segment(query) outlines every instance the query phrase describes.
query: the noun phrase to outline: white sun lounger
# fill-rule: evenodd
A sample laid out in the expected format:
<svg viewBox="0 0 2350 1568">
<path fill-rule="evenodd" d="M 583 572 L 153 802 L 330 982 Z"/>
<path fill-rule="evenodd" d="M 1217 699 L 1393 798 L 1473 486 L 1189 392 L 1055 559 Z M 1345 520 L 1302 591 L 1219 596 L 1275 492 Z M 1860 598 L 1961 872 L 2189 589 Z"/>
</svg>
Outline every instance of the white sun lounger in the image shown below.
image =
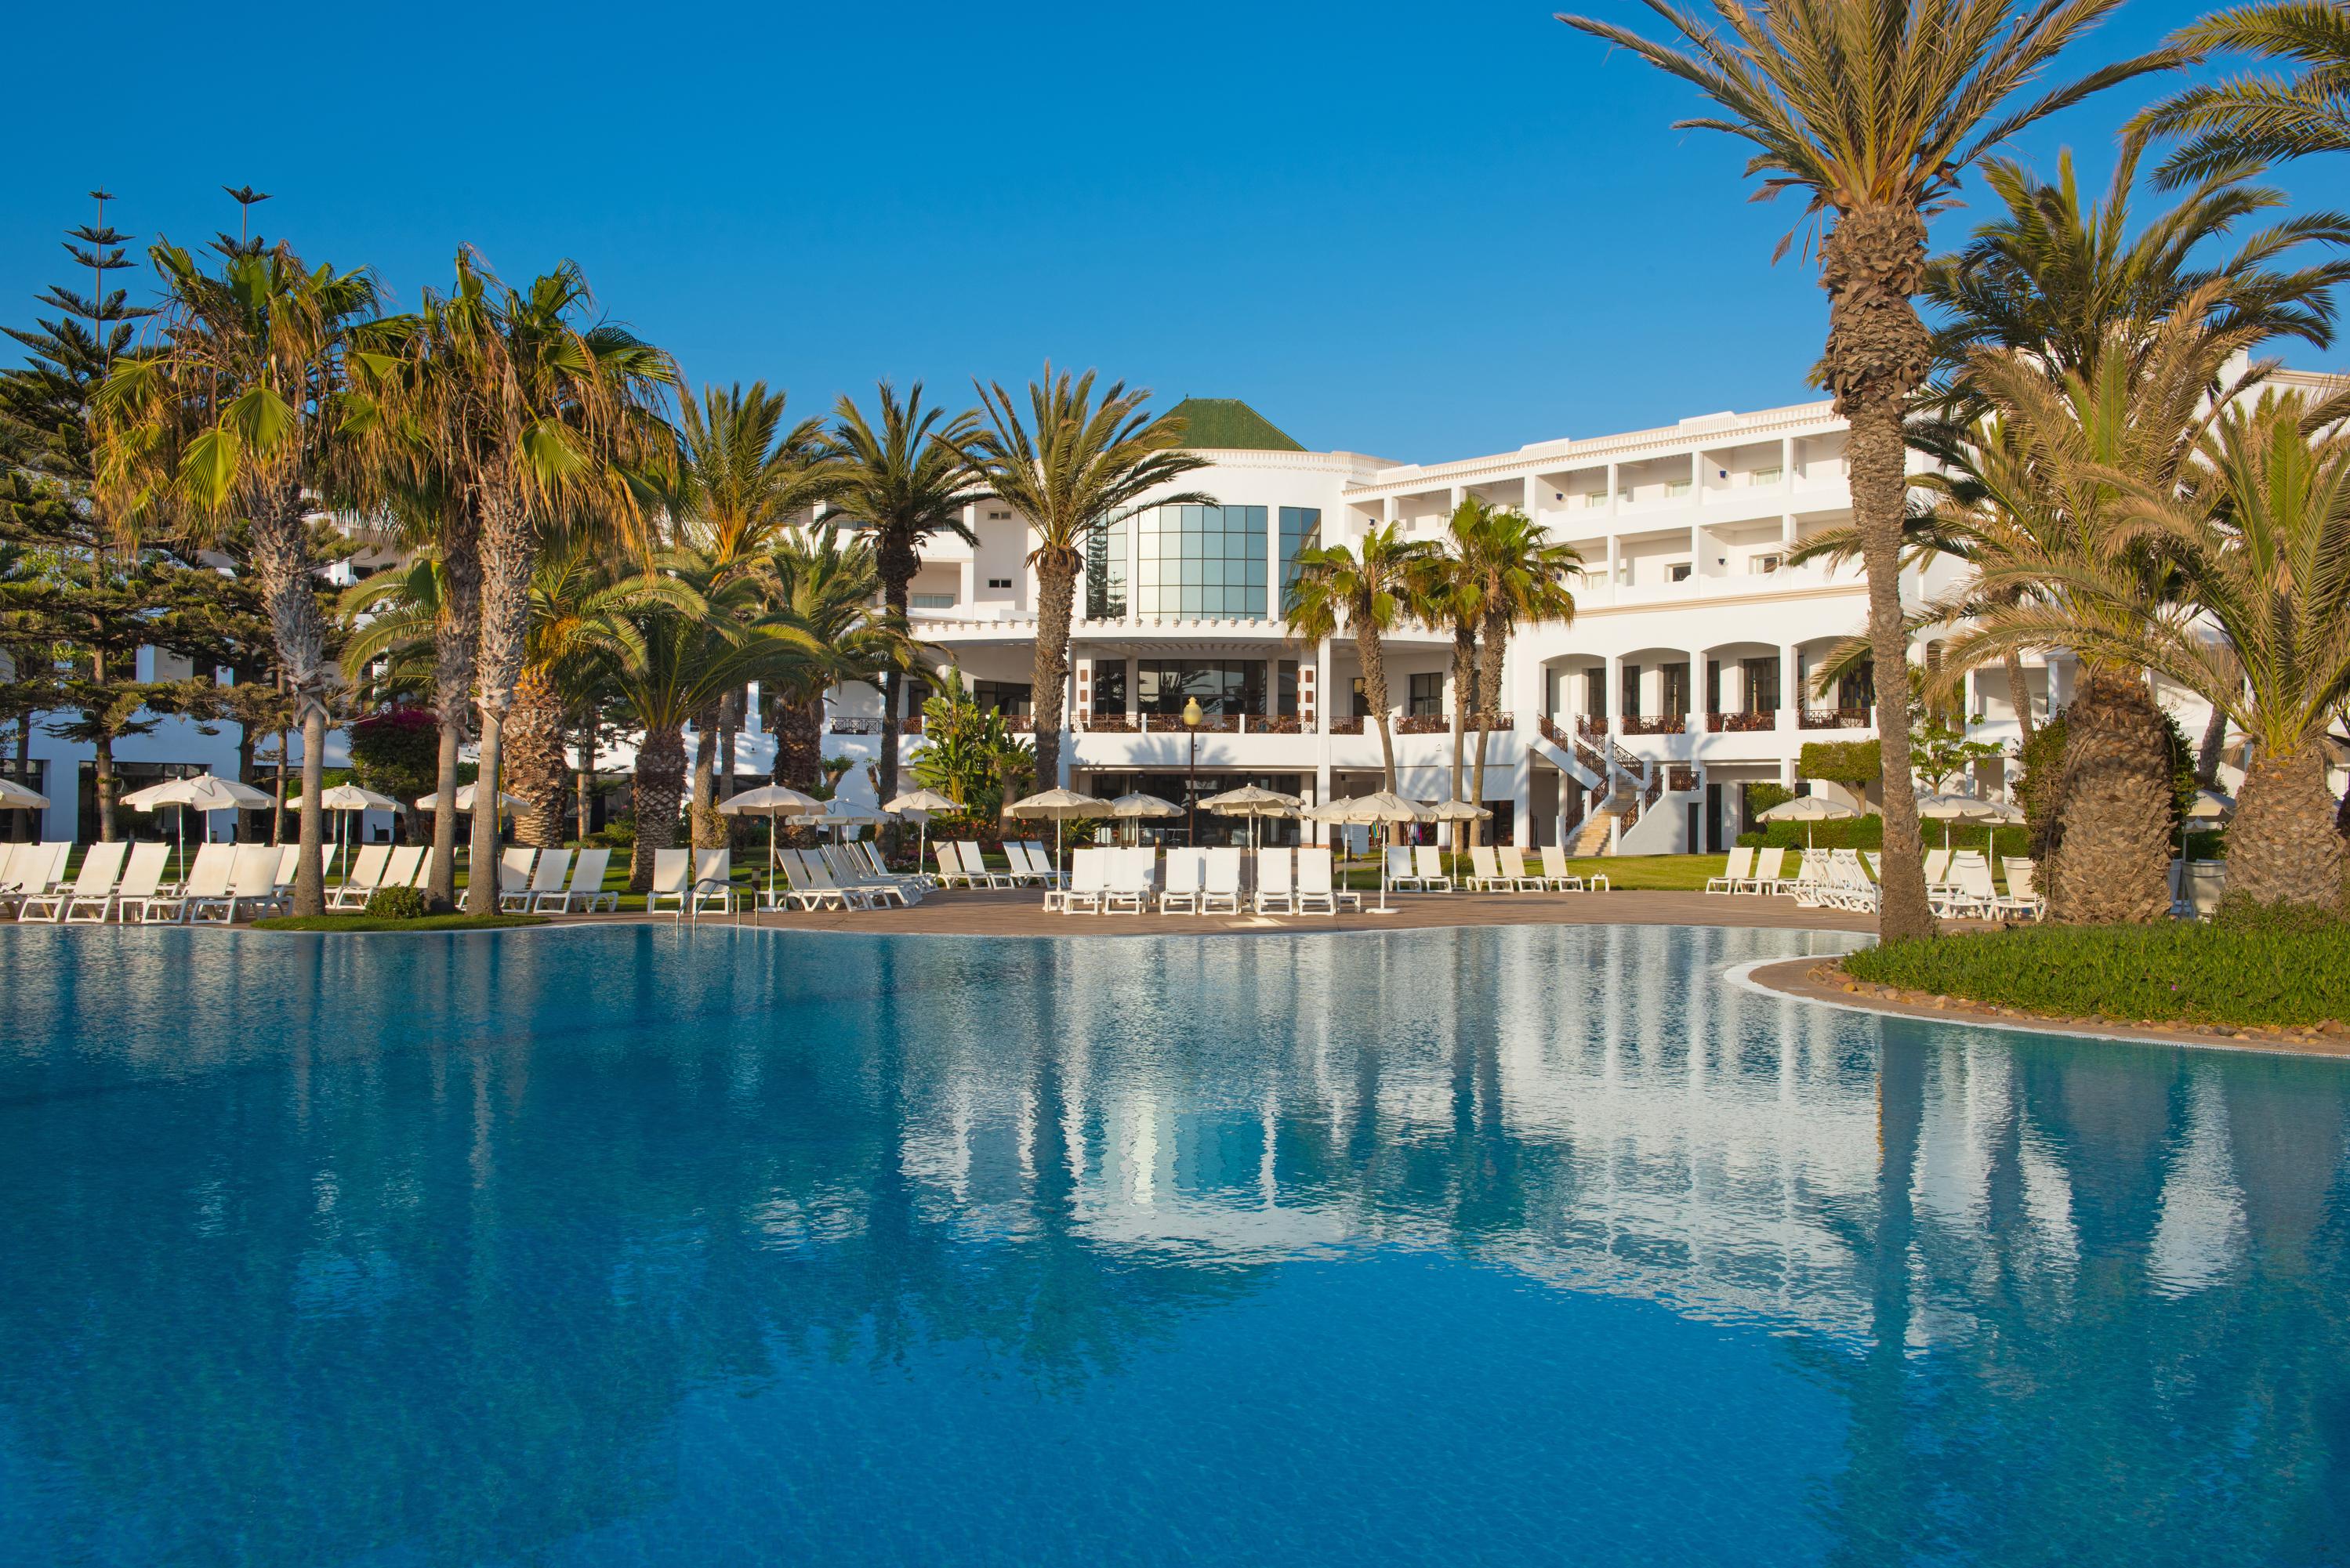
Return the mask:
<svg viewBox="0 0 2350 1568">
<path fill-rule="evenodd" d="M 1256 876 L 1252 905 L 1253 912 L 1260 914 L 1274 912 L 1296 913 L 1292 852 L 1287 846 L 1259 849 L 1256 857 Z"/>
<path fill-rule="evenodd" d="M 539 853 L 536 848 L 515 845 L 501 851 L 497 873 L 498 908 L 504 909 L 509 897 L 528 892 L 535 864 Z"/>
<path fill-rule="evenodd" d="M 508 850 L 503 861 L 498 907 L 501 911 L 527 912 L 541 895 L 562 895 L 573 852 L 567 848 L 539 851 L 523 850 L 522 854 L 537 856 L 525 879 L 518 885 L 507 885 L 504 878 L 505 863 L 517 854 L 517 850 Z"/>
<path fill-rule="evenodd" d="M 1753 846 L 1742 846 L 1734 847 L 1729 852 L 1724 872 L 1709 879 L 1704 891 L 1709 894 L 1736 894 L 1751 879 L 1754 857 Z"/>
<path fill-rule="evenodd" d="M 110 898 L 94 918 L 99 920 L 118 919 L 126 924 L 143 919 L 146 902 L 160 897 L 172 846 L 163 842 L 140 843 L 132 846 L 125 869 Z M 73 921 L 82 918 L 69 904 L 67 920 Z"/>
<path fill-rule="evenodd" d="M 93 844 L 86 853 L 78 873 L 69 887 L 26 894 L 18 910 L 19 922 L 63 923 L 70 909 L 95 901 L 101 911 L 96 919 L 104 919 L 103 911 L 110 907 L 113 889 L 130 847 L 126 842 Z"/>
<path fill-rule="evenodd" d="M 647 897 L 648 913 L 658 911 L 664 900 L 673 902 L 682 919 L 692 873 L 692 857 L 690 848 L 656 848 L 650 886 Z"/>
<path fill-rule="evenodd" d="M 1360 908 L 1360 894 L 1335 888 L 1332 851 L 1326 846 L 1305 846 L 1297 849 L 1297 877 L 1295 903 L 1298 914 L 1320 912 L 1336 916 L 1342 902 Z"/>
<path fill-rule="evenodd" d="M 1107 848 L 1101 852 L 1109 858 L 1109 881 L 1102 894 L 1101 906 L 1103 913 L 1116 912 L 1121 908 L 1139 916 L 1155 896 L 1157 850 L 1149 847 Z"/>
<path fill-rule="evenodd" d="M 1758 853 L 1753 862 L 1751 875 L 1744 877 L 1731 889 L 1734 893 L 1769 895 L 1783 892 L 1786 886 L 1780 877 L 1785 850 L 1778 847 L 1765 847 Z"/>
<path fill-rule="evenodd" d="M 1503 876 L 1517 890 L 1543 890 L 1544 879 L 1528 872 L 1521 847 L 1513 845 L 1496 846 L 1495 852 Z"/>
<path fill-rule="evenodd" d="M 1502 873 L 1494 849 L 1489 846 L 1479 845 L 1471 846 L 1471 874 L 1461 880 L 1463 887 L 1470 890 L 1498 891 L 1515 891 L 1514 884 Z"/>
<path fill-rule="evenodd" d="M 2046 899 L 2037 893 L 2034 882 L 2035 868 L 2029 857 L 2009 857 L 2002 859 L 2002 866 L 2009 891 L 1997 901 L 1994 912 L 2002 914 L 2014 913 L 2034 920 L 2043 919 L 2046 915 Z"/>
<path fill-rule="evenodd" d="M 608 847 L 591 847 L 579 851 L 566 888 L 536 892 L 529 906 L 533 912 L 545 911 L 551 905 L 556 913 L 569 913 L 576 906 L 591 914 L 607 900 L 617 914 L 619 894 L 603 890 L 602 885 L 608 872 L 611 851 Z"/>
<path fill-rule="evenodd" d="M 1008 873 L 995 871 L 987 867 L 979 845 L 973 841 L 958 841 L 957 846 L 967 879 L 972 886 L 984 886 L 991 888 L 1006 888 L 1014 885 L 1014 880 Z"/>
<path fill-rule="evenodd" d="M 962 867 L 956 846 L 951 843 L 941 842 L 931 846 L 931 853 L 938 867 L 937 878 L 941 888 L 951 888 L 958 881 L 967 888 L 972 885 L 970 876 Z"/>
<path fill-rule="evenodd" d="M 1159 906 L 1162 915 L 1179 912 L 1198 913 L 1205 877 L 1206 851 L 1195 848 L 1170 848 L 1166 853 L 1164 862 L 1164 882 L 1159 897 Z"/>
<path fill-rule="evenodd" d="M 1436 846 L 1424 845 L 1412 847 L 1414 873 L 1423 890 L 1432 892 L 1456 890 L 1456 879 L 1444 872 L 1440 852 Z"/>
<path fill-rule="evenodd" d="M 187 878 L 175 892 L 159 894 L 143 901 L 139 917 L 142 923 L 175 922 L 184 919 L 190 900 L 226 896 L 238 846 L 228 843 L 208 843 L 202 846 L 189 867 Z"/>
<path fill-rule="evenodd" d="M 1383 875 L 1386 886 L 1394 890 L 1419 889 L 1423 888 L 1422 878 L 1414 868 L 1414 857 L 1411 846 L 1389 846 L 1383 852 Z"/>
<path fill-rule="evenodd" d="M 1199 912 L 1203 915 L 1216 912 L 1220 903 L 1224 911 L 1235 915 L 1240 913 L 1242 850 L 1234 846 L 1207 848 L 1203 887 L 1199 901 Z"/>
<path fill-rule="evenodd" d="M 362 908 L 377 888 L 382 884 L 392 849 L 389 844 L 373 844 L 360 846 L 344 882 L 328 890 L 327 903 L 329 909 Z"/>
<path fill-rule="evenodd" d="M 1107 849 L 1087 846 L 1075 850 L 1072 859 L 1072 875 L 1069 886 L 1059 897 L 1058 908 L 1065 915 L 1076 913 L 1082 908 L 1099 914 L 1109 885 L 1109 870 Z"/>
<path fill-rule="evenodd" d="M 280 852 L 266 846 L 237 846 L 226 891 L 219 896 L 191 895 L 184 904 L 189 923 L 233 923 L 242 913 L 255 915 L 281 906 L 275 877 Z"/>
</svg>

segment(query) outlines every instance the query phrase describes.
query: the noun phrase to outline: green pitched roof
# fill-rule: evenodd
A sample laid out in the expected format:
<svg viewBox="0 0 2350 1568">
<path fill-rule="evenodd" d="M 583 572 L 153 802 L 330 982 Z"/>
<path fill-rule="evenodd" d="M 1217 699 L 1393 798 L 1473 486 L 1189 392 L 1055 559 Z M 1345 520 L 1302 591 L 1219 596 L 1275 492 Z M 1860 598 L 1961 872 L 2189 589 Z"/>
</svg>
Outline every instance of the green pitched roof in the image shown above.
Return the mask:
<svg viewBox="0 0 2350 1568">
<path fill-rule="evenodd" d="M 1189 449 L 1304 451 L 1307 449 L 1271 423 L 1245 402 L 1236 399 L 1186 398 L 1168 411 L 1170 417 L 1180 417 L 1185 421 L 1184 446 Z"/>
</svg>

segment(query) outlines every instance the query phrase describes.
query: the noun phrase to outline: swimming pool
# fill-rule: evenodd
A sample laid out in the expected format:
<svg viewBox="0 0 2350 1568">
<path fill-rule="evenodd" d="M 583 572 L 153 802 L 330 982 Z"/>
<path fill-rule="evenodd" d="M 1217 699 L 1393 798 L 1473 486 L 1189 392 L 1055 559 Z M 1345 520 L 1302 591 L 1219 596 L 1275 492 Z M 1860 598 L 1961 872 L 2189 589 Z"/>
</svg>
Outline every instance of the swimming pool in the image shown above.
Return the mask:
<svg viewBox="0 0 2350 1568">
<path fill-rule="evenodd" d="M 1833 932 L 1522 927 L 1331 936 L 983 940 L 630 927 L 376 940 L 143 931 L 0 930 L 0 1558 L 85 1563 L 1392 1562 L 2319 1563 L 2350 1554 L 2349 1067 L 1877 1020 L 1760 997 L 1723 982 L 1725 965 L 1850 945 Z"/>
</svg>

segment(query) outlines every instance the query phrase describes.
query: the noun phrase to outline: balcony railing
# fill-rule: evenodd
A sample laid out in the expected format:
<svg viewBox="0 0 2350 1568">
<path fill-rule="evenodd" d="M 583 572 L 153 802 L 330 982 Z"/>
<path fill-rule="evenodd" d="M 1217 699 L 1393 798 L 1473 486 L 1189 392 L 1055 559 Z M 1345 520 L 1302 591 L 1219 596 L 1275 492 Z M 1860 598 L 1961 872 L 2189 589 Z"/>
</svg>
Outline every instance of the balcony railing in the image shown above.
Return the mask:
<svg viewBox="0 0 2350 1568">
<path fill-rule="evenodd" d="M 1366 720 L 1359 716 L 1332 717 L 1328 722 L 1327 733 L 1342 735 L 1359 735 L 1365 732 Z"/>
<path fill-rule="evenodd" d="M 1577 733 L 1588 737 L 1603 737 L 1608 733 L 1608 718 L 1604 714 L 1586 714 L 1578 715 L 1576 722 Z"/>
<path fill-rule="evenodd" d="M 1809 730 L 1856 729 L 1866 728 L 1870 725 L 1870 711 L 1866 708 L 1840 708 L 1828 709 L 1804 709 L 1800 715 L 1800 728 Z"/>
<path fill-rule="evenodd" d="M 1097 713 L 1086 720 L 1086 728 L 1093 732 L 1110 733 L 1133 733 L 1139 729 L 1139 718 L 1122 713 Z"/>
<path fill-rule="evenodd" d="M 1393 723 L 1394 733 L 1404 734 L 1449 733 L 1451 726 L 1451 716 L 1444 714 L 1408 713 L 1398 716 Z M 1468 727 L 1474 730 L 1473 722 Z"/>
<path fill-rule="evenodd" d="M 1775 729 L 1776 711 L 1756 712 L 1711 712 L 1708 716 L 1708 729 L 1714 732 L 1767 732 Z"/>
<path fill-rule="evenodd" d="M 1687 715 L 1628 715 L 1621 721 L 1623 733 L 1634 735 L 1678 734 L 1684 732 L 1687 725 Z"/>
<path fill-rule="evenodd" d="M 1697 775 L 1693 767 L 1676 763 L 1667 769 L 1667 788 L 1678 792 L 1694 791 L 1697 787 Z"/>
<path fill-rule="evenodd" d="M 830 722 L 829 730 L 832 734 L 866 735 L 879 735 L 882 729 L 882 719 L 879 716 L 834 717 Z"/>
</svg>

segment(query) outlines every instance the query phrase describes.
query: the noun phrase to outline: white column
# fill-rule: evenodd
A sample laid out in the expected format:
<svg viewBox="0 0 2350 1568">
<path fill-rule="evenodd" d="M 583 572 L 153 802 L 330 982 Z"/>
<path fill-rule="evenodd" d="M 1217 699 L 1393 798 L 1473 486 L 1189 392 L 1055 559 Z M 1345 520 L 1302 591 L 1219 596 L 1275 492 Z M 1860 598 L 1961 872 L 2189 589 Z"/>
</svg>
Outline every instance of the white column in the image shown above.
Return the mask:
<svg viewBox="0 0 2350 1568">
<path fill-rule="evenodd" d="M 1800 730 L 1800 711 L 1805 705 L 1798 686 L 1800 660 L 1796 648 L 1791 644 L 1782 646 L 1779 651 L 1780 666 L 1780 709 L 1776 728 L 1782 731 Z"/>
</svg>

